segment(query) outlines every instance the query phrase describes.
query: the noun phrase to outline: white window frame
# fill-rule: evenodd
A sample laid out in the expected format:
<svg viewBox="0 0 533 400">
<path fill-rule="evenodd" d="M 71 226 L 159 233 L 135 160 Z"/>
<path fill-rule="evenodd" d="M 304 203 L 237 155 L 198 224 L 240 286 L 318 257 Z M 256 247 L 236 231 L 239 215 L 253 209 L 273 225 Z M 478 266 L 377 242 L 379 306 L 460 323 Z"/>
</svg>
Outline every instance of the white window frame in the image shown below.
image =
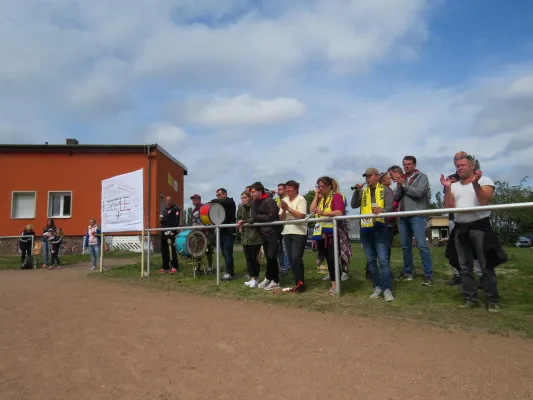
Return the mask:
<svg viewBox="0 0 533 400">
<path fill-rule="evenodd" d="M 19 220 L 20 219 L 35 219 L 36 217 L 37 194 L 37 192 L 35 191 L 12 191 L 11 202 L 11 211 L 10 215 L 11 219 Z M 33 217 L 14 217 L 13 209 L 15 196 L 17 194 L 34 194 L 34 202 Z"/>
<path fill-rule="evenodd" d="M 73 192 L 68 190 L 55 190 L 51 191 L 48 191 L 47 202 L 47 215 L 49 219 L 67 219 L 72 218 L 73 210 Z M 60 194 L 64 195 L 66 194 L 70 194 L 71 200 L 71 204 L 70 215 L 66 216 L 54 216 L 50 215 L 52 214 L 50 207 L 51 203 L 51 196 L 54 194 Z M 64 197 L 62 197 L 61 204 L 60 209 L 61 207 L 61 213 L 63 213 L 63 205 Z"/>
</svg>

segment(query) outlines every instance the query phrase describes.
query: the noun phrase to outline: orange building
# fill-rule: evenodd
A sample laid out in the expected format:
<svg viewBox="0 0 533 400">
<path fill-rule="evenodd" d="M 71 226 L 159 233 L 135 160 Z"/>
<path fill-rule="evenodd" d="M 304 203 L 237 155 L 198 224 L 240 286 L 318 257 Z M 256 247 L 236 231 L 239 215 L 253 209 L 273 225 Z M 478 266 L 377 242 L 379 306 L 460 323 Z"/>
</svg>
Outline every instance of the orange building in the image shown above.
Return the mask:
<svg viewBox="0 0 533 400">
<path fill-rule="evenodd" d="M 170 196 L 183 210 L 184 196 L 184 177 L 187 173 L 187 168 L 157 144 L 145 145 L 81 145 L 74 139 L 67 139 L 66 145 L 0 145 L 0 157 L 2 168 L 2 175 L 0 190 L 0 236 L 20 235 L 25 225 L 32 224 L 37 235 L 40 236 L 48 218 L 54 218 L 56 226 L 63 228 L 65 236 L 81 236 L 85 234 L 89 219 L 95 218 L 100 222 L 101 206 L 101 180 L 143 168 L 144 178 L 144 204 L 146 220 L 145 226 L 159 227 L 158 215 L 163 207 L 165 197 Z"/>
</svg>

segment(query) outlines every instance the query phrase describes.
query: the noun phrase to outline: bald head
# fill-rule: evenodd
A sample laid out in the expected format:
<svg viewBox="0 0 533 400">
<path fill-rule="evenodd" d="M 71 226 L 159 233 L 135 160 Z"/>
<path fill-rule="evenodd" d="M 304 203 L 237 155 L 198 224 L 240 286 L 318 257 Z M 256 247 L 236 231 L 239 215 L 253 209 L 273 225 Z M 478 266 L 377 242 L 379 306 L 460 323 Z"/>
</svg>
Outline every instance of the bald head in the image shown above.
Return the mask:
<svg viewBox="0 0 533 400">
<path fill-rule="evenodd" d="M 167 196 L 165 199 L 165 205 L 168 209 L 172 204 L 172 198 L 171 196 Z"/>
</svg>

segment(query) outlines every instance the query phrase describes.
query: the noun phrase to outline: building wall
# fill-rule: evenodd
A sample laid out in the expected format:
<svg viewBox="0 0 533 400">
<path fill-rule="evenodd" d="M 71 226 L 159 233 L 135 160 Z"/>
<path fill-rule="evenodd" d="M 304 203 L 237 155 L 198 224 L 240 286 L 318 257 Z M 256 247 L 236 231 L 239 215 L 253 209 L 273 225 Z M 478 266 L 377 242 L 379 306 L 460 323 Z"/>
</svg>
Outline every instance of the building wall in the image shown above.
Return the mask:
<svg viewBox="0 0 533 400">
<path fill-rule="evenodd" d="M 72 192 L 72 209 L 70 218 L 55 218 L 56 225 L 62 228 L 67 236 L 84 235 L 89 218 L 100 220 L 101 180 L 143 168 L 145 181 L 144 202 L 146 214 L 148 203 L 147 178 L 147 158 L 145 154 L 123 153 L 59 153 L 32 153 L 2 154 L 2 163 L 5 167 L 0 188 L 0 236 L 19 235 L 25 225 L 32 223 L 39 236 L 48 218 L 48 191 Z M 166 178 L 168 169 L 179 183 L 179 188 L 183 188 L 183 170 L 165 157 L 175 168 L 169 166 L 156 154 L 152 164 L 152 212 L 151 227 L 156 227 L 158 223 L 157 218 L 158 208 L 153 206 L 158 204 L 157 182 Z M 11 219 L 12 191 L 36 191 L 36 216 L 31 219 Z M 158 161 L 163 163 L 162 167 L 157 166 Z M 183 204 L 183 193 L 180 202 Z"/>
<path fill-rule="evenodd" d="M 151 207 L 151 226 L 154 227 L 154 221 L 157 221 L 157 227 L 159 224 L 159 215 L 161 211 L 161 196 L 163 197 L 171 196 L 173 200 L 182 210 L 182 223 L 184 223 L 183 219 L 184 209 L 184 170 L 173 162 L 164 154 L 158 151 L 157 152 L 156 156 L 157 171 L 157 175 L 153 182 L 156 184 L 152 186 L 152 191 L 155 185 L 155 191 L 153 196 L 154 200 Z M 176 180 L 177 190 L 173 187 Z M 172 182 L 169 181 L 170 177 L 172 177 Z"/>
</svg>

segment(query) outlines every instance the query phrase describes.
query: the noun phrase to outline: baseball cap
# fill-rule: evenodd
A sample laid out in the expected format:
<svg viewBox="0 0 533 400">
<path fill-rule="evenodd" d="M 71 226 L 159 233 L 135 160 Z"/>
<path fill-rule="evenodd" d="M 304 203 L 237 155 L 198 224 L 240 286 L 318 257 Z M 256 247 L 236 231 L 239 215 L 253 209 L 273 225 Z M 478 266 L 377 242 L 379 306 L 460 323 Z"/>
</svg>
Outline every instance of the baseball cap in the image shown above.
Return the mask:
<svg viewBox="0 0 533 400">
<path fill-rule="evenodd" d="M 379 171 L 375 168 L 367 168 L 365 172 L 362 176 L 365 177 L 369 175 L 379 175 Z"/>
<path fill-rule="evenodd" d="M 192 199 L 196 198 L 201 199 L 201 196 L 197 194 L 195 194 L 191 196 L 190 199 Z"/>
</svg>

